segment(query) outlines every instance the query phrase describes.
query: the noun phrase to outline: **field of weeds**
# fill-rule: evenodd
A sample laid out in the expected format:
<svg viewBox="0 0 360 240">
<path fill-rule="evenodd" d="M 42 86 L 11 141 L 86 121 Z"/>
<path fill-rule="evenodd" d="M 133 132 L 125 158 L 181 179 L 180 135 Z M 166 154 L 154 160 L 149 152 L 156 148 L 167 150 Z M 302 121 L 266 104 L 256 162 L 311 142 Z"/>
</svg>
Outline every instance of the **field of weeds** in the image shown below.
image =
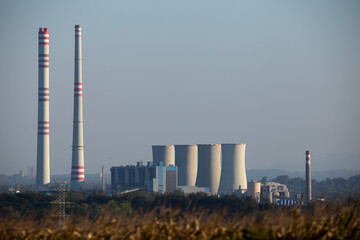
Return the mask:
<svg viewBox="0 0 360 240">
<path fill-rule="evenodd" d="M 221 208 L 214 211 L 198 210 L 182 210 L 178 208 L 161 207 L 155 208 L 150 211 L 137 211 L 130 215 L 122 214 L 115 218 L 109 208 L 98 217 L 94 218 L 84 217 L 84 215 L 69 215 L 61 227 L 55 215 L 38 218 L 24 215 L 1 216 L 0 223 L 0 239 L 360 239 L 360 213 L 359 215 L 360 200 L 350 200 L 341 202 L 316 203 L 307 208 L 293 207 L 280 207 L 268 210 L 245 213 L 240 212 L 233 214 Z"/>
</svg>

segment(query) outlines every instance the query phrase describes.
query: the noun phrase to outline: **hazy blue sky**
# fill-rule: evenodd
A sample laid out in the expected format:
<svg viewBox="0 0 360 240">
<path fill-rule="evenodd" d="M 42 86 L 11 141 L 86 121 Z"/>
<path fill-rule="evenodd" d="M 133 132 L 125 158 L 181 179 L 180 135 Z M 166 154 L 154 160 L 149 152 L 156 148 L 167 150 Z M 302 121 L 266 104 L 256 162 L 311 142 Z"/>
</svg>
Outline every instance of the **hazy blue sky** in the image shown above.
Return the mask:
<svg viewBox="0 0 360 240">
<path fill-rule="evenodd" d="M 102 164 L 110 166 L 151 160 L 151 144 L 166 144 L 231 143 L 236 142 L 247 143 L 246 168 L 252 169 L 280 163 L 304 163 L 305 149 L 311 149 L 313 161 L 342 153 L 360 157 L 360 1 L 9 1 L 1 0 L 0 8 L 0 173 L 12 174 L 36 163 L 37 125 L 37 99 L 38 77 L 37 73 L 38 27 L 48 27 L 50 32 L 50 129 L 51 173 L 69 173 L 71 164 L 74 64 L 74 24 L 81 24 L 83 35 L 83 88 L 84 110 L 85 167 L 87 172 L 98 173 Z M 351 165 L 343 164 L 343 168 L 360 169 L 360 159 Z M 329 163 L 324 168 L 335 169 Z"/>
</svg>

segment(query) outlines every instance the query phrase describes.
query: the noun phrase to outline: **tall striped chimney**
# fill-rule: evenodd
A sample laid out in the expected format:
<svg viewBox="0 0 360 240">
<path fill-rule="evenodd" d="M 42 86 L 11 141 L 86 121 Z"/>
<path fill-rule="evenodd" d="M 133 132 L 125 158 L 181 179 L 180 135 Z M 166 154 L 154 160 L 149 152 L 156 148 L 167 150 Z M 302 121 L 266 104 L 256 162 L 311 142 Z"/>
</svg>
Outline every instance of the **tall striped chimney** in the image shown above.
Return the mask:
<svg viewBox="0 0 360 240">
<path fill-rule="evenodd" d="M 71 190 L 82 190 L 85 178 L 84 161 L 83 136 L 83 115 L 82 92 L 82 65 L 81 30 L 81 25 L 75 25 L 75 64 L 74 87 L 74 107 L 73 130 L 72 158 L 71 181 Z"/>
<path fill-rule="evenodd" d="M 311 199 L 311 167 L 310 152 L 308 149 L 306 152 L 306 179 L 305 196 L 305 200 L 307 204 L 310 203 Z"/>
<path fill-rule="evenodd" d="M 43 187 L 50 183 L 50 162 L 49 139 L 49 35 L 48 28 L 39 28 L 38 37 L 39 46 L 38 47 L 38 115 L 38 123 L 37 146 L 37 157 L 36 180 L 36 191 L 42 191 L 47 190 Z"/>
</svg>

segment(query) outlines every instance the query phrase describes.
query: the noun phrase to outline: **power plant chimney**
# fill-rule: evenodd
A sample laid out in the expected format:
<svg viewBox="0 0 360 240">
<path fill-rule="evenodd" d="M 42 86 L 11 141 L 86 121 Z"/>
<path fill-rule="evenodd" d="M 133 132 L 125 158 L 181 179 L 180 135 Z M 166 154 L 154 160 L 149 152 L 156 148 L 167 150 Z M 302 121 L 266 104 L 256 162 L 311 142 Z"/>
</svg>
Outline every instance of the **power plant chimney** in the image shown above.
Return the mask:
<svg viewBox="0 0 360 240">
<path fill-rule="evenodd" d="M 44 190 L 45 185 L 50 183 L 50 162 L 49 139 L 49 35 L 48 28 L 39 28 L 38 37 L 39 46 L 38 49 L 38 117 L 38 124 L 37 147 L 37 157 L 36 180 L 36 191 L 40 191 Z"/>
<path fill-rule="evenodd" d="M 72 158 L 71 181 L 71 190 L 82 190 L 85 178 L 84 161 L 83 136 L 83 115 L 82 92 L 82 58 L 81 35 L 81 25 L 75 25 L 75 67 L 74 90 L 74 107 L 73 130 Z"/>
<path fill-rule="evenodd" d="M 307 150 L 306 153 L 306 179 L 305 200 L 307 204 L 309 204 L 311 200 L 311 165 L 310 154 L 310 150 Z"/>
</svg>

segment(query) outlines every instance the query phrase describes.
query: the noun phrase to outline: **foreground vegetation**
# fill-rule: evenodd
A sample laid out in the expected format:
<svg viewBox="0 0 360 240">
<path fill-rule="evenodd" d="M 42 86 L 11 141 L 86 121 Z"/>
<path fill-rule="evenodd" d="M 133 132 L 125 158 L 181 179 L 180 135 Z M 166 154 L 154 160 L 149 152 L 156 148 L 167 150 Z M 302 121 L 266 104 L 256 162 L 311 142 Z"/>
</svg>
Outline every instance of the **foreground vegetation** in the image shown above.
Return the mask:
<svg viewBox="0 0 360 240">
<path fill-rule="evenodd" d="M 237 198 L 230 195 L 223 198 L 209 197 L 200 194 L 188 196 L 179 193 L 160 195 L 152 195 L 136 194 L 118 197 L 94 196 L 86 196 L 76 193 L 69 193 L 67 208 L 67 217 L 60 228 L 56 208 L 52 202 L 56 197 L 40 194 L 29 193 L 12 195 L 6 194 L 0 195 L 0 239 L 360 239 L 360 201 L 356 199 L 350 199 L 327 202 L 314 203 L 308 207 L 299 206 L 295 207 L 280 207 L 269 204 L 255 204 L 251 198 Z"/>
</svg>

